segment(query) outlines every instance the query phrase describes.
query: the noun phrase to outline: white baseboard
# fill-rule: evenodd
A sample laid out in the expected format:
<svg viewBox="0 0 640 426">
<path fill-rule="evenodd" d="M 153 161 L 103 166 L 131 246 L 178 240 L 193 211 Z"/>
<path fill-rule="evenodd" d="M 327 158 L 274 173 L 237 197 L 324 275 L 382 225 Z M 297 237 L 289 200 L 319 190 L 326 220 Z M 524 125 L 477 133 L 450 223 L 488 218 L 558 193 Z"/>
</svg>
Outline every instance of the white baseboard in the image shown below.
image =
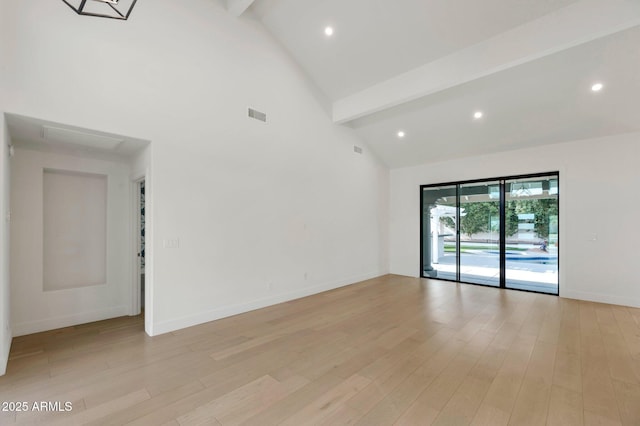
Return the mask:
<svg viewBox="0 0 640 426">
<path fill-rule="evenodd" d="M 569 290 L 564 292 L 561 288 L 560 296 L 566 298 L 588 301 L 593 302 L 617 305 L 640 308 L 640 300 L 636 299 L 617 296 L 603 294 Z"/>
<path fill-rule="evenodd" d="M 12 335 L 10 331 L 5 337 L 5 341 L 2 343 L 0 357 L 0 376 L 4 375 L 6 372 L 12 339 Z"/>
<path fill-rule="evenodd" d="M 20 336 L 66 327 L 123 316 L 129 315 L 129 306 L 117 306 L 96 311 L 86 312 L 63 316 L 54 317 L 35 321 L 18 323 L 13 324 L 13 328 L 14 336 Z"/>
<path fill-rule="evenodd" d="M 387 272 L 379 271 L 365 275 L 339 280 L 301 289 L 297 291 L 281 294 L 244 303 L 228 306 L 175 319 L 163 321 L 155 324 L 153 329 L 154 335 L 158 335 L 212 321 L 227 317 L 244 313 L 251 311 L 305 297 L 381 276 L 387 274 Z"/>
</svg>

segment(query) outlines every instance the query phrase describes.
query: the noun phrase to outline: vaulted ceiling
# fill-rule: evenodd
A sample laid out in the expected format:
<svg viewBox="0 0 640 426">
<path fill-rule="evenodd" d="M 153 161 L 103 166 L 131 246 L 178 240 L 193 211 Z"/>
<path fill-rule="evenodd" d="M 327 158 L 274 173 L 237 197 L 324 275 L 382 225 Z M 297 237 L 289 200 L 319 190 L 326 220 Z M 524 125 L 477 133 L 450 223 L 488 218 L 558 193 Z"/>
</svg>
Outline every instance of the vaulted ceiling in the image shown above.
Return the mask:
<svg viewBox="0 0 640 426">
<path fill-rule="evenodd" d="M 640 131 L 640 0 L 245 0 L 225 0 L 229 11 L 244 19 L 258 19 L 291 54 L 331 103 L 333 121 L 353 127 L 384 162 L 391 167 L 400 167 L 458 157 L 580 139 Z M 595 92 L 590 89 L 596 83 L 604 84 L 602 90 Z M 334 31 L 330 37 L 324 33 L 328 26 Z M 482 112 L 482 118 L 474 118 L 475 112 Z"/>
</svg>

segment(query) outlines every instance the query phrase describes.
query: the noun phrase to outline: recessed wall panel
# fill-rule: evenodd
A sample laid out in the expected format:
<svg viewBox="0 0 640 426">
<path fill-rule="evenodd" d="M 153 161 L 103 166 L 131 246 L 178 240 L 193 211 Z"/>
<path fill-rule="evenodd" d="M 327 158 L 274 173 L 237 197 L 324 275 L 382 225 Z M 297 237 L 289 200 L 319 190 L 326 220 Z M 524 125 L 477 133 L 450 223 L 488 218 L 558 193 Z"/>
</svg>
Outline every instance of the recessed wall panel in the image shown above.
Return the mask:
<svg viewBox="0 0 640 426">
<path fill-rule="evenodd" d="M 43 289 L 49 291 L 106 284 L 107 179 L 106 175 L 80 173 L 68 171 L 45 169 L 43 175 Z"/>
</svg>

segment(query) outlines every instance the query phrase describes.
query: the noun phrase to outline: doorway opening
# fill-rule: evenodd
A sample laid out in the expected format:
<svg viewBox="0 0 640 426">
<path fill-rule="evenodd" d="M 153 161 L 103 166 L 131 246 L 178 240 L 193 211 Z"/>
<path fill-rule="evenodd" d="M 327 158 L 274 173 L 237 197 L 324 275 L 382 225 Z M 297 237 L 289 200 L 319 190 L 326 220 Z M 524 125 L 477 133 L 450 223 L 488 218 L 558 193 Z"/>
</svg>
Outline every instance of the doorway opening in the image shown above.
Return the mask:
<svg viewBox="0 0 640 426">
<path fill-rule="evenodd" d="M 145 210 L 146 206 L 145 197 L 145 179 L 143 178 L 136 182 L 136 207 L 137 211 L 136 230 L 136 282 L 137 280 L 136 290 L 139 309 L 136 311 L 144 316 L 145 304 L 145 271 L 146 265 L 145 248 L 146 244 L 145 237 L 146 213 Z"/>
<path fill-rule="evenodd" d="M 10 271 L 11 300 L 7 304 L 10 311 L 13 336 L 19 336 L 140 313 L 140 304 L 144 299 L 145 331 L 152 333 L 153 294 L 152 255 L 145 252 L 144 298 L 137 257 L 138 201 L 138 181 L 146 180 L 145 202 L 150 204 L 150 141 L 31 117 L 5 113 L 5 135 L 15 148 L 11 166 L 10 200 L 12 215 L 21 219 L 12 221 L 9 244 L 11 248 Z M 151 213 L 145 213 L 145 242 L 151 241 Z"/>
</svg>

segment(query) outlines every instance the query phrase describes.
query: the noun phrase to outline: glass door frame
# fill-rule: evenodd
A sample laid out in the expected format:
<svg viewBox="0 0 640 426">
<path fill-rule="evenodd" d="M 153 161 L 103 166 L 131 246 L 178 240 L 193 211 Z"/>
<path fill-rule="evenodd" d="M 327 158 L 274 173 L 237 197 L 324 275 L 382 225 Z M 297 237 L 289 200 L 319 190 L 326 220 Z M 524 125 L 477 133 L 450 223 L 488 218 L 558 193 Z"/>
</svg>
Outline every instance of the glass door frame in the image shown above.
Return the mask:
<svg viewBox="0 0 640 426">
<path fill-rule="evenodd" d="M 559 170 L 540 173 L 506 176 L 498 177 L 420 185 L 420 277 L 445 281 L 477 285 L 488 287 L 559 296 L 560 284 L 560 254 L 558 251 L 557 269 L 558 273 L 557 292 L 553 293 L 507 287 L 506 282 L 506 212 L 507 194 L 506 181 L 522 179 L 556 177 L 558 184 L 558 218 L 560 218 L 559 188 L 560 176 Z M 461 246 L 460 231 L 461 225 L 460 204 L 460 186 L 468 184 L 478 184 L 499 181 L 499 192 L 500 196 L 499 203 L 500 232 L 499 241 L 499 287 L 491 285 L 464 281 L 461 280 Z M 424 264 L 424 190 L 430 188 L 437 188 L 455 185 L 457 214 L 455 219 L 456 251 L 456 280 L 425 275 Z M 558 242 L 561 234 L 558 220 Z"/>
</svg>

